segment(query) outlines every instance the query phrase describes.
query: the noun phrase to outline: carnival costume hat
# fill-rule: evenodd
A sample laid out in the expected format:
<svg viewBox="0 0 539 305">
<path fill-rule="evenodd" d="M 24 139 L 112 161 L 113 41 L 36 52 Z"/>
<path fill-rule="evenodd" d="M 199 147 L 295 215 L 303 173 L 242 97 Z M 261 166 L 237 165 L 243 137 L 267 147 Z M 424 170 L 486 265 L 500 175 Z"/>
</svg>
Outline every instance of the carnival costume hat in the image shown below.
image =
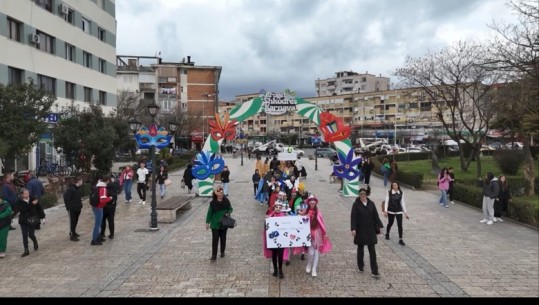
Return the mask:
<svg viewBox="0 0 539 305">
<path fill-rule="evenodd" d="M 313 201 L 314 201 L 317 205 L 319 201 L 318 200 L 312 193 L 304 202 L 308 204 Z"/>
</svg>

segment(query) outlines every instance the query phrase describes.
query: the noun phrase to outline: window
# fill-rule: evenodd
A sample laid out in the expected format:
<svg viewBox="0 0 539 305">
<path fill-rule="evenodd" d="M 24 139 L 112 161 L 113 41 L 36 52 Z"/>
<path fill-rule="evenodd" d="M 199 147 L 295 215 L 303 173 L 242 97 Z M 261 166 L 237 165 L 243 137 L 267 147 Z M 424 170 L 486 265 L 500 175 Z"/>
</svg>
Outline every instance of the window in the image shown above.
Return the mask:
<svg viewBox="0 0 539 305">
<path fill-rule="evenodd" d="M 82 16 L 81 28 L 83 31 L 89 34 L 91 34 L 91 22 L 87 19 L 83 17 Z"/>
<path fill-rule="evenodd" d="M 106 105 L 106 97 L 107 95 L 105 91 L 99 91 L 99 103 L 102 105 Z"/>
<path fill-rule="evenodd" d="M 21 23 L 13 19 L 9 18 L 7 18 L 9 33 L 9 38 L 17 41 L 21 42 Z"/>
<path fill-rule="evenodd" d="M 104 73 L 106 73 L 106 61 L 100 58 L 99 61 L 99 72 Z"/>
<path fill-rule="evenodd" d="M 97 3 L 96 3 L 99 8 L 105 9 L 105 1 L 103 0 L 97 0 Z"/>
<path fill-rule="evenodd" d="M 92 89 L 88 87 L 84 87 L 84 101 L 88 103 L 91 103 L 92 99 Z"/>
<path fill-rule="evenodd" d="M 67 14 L 64 14 L 64 20 L 69 23 L 72 24 L 74 24 L 74 10 L 70 8 L 69 7 Z"/>
<path fill-rule="evenodd" d="M 52 0 L 34 0 L 36 4 L 37 5 L 49 11 L 50 12 L 52 12 Z"/>
<path fill-rule="evenodd" d="M 42 89 L 51 94 L 56 95 L 56 79 L 46 76 L 38 74 L 38 83 L 41 87 Z"/>
<path fill-rule="evenodd" d="M 98 28 L 98 39 L 101 41 L 105 42 L 106 40 L 106 31 L 103 29 L 99 27 Z"/>
<path fill-rule="evenodd" d="M 83 52 L 83 65 L 88 68 L 91 68 L 92 64 L 92 54 L 85 52 Z"/>
<path fill-rule="evenodd" d="M 65 43 L 65 59 L 70 61 L 75 62 L 75 48 L 74 46 L 67 43 Z"/>
<path fill-rule="evenodd" d="M 54 51 L 54 42 L 55 38 L 49 35 L 42 32 L 36 31 L 36 34 L 40 36 L 40 40 L 39 44 L 36 44 L 36 48 L 48 53 L 52 54 L 56 53 Z"/>
<path fill-rule="evenodd" d="M 68 99 L 75 99 L 75 90 L 76 86 L 74 83 L 66 82 L 65 91 L 66 89 L 65 96 Z"/>
<path fill-rule="evenodd" d="M 8 68 L 9 72 L 8 79 L 8 84 L 10 85 L 19 86 L 17 85 L 22 85 L 23 75 L 23 71 L 19 69 L 11 67 Z"/>
</svg>

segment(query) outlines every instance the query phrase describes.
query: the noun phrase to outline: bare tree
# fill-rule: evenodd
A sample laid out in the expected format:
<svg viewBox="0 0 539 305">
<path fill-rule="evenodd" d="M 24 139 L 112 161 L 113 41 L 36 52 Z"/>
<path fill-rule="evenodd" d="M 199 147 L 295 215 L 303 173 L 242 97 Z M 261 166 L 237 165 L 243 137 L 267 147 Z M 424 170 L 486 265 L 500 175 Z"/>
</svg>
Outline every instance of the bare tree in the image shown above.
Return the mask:
<svg viewBox="0 0 539 305">
<path fill-rule="evenodd" d="M 499 81 L 500 75 L 495 71 L 486 69 L 481 65 L 487 57 L 488 51 L 486 47 L 477 43 L 460 41 L 439 51 L 428 51 L 424 57 L 420 58 L 407 57 L 404 66 L 396 70 L 395 75 L 402 78 L 402 82 L 405 87 L 416 88 L 428 97 L 428 101 L 423 102 L 420 108 L 429 109 L 433 108 L 438 119 L 442 124 L 449 137 L 457 142 L 460 148 L 466 147 L 470 148 L 469 156 L 464 156 L 465 150 L 460 149 L 460 161 L 462 170 L 467 171 L 473 159 L 477 160 L 477 175 L 481 176 L 480 150 L 482 138 L 489 128 L 489 123 L 493 116 L 492 95 L 493 86 Z"/>
<path fill-rule="evenodd" d="M 535 174 L 535 167 L 529 146 L 533 137 L 539 136 L 539 3 L 535 0 L 508 1 L 507 6 L 518 15 L 518 22 L 513 24 L 506 24 L 502 22 L 494 22 L 489 26 L 496 34 L 492 43 L 491 57 L 485 62 L 485 67 L 506 72 L 510 77 L 512 84 L 507 85 L 500 97 L 497 121 L 502 130 L 509 128 L 513 139 L 515 131 L 524 137 L 524 150 L 525 154 L 524 177 L 529 184 L 527 196 L 534 194 Z M 503 122 L 510 123 L 503 128 Z"/>
</svg>

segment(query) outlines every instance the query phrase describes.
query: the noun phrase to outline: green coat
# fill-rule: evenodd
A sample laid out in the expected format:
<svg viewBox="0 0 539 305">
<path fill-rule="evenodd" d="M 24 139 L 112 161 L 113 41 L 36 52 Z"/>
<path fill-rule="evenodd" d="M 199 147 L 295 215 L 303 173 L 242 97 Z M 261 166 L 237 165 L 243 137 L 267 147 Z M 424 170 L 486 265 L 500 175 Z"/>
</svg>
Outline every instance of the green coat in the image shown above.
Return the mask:
<svg viewBox="0 0 539 305">
<path fill-rule="evenodd" d="M 11 219 L 12 209 L 10 205 L 7 201 L 3 200 L 5 201 L 0 201 L 0 211 L 1 209 L 0 216 L 0 229 L 11 224 Z"/>
<path fill-rule="evenodd" d="M 224 197 L 222 202 L 220 202 L 215 199 L 211 201 L 208 210 L 206 218 L 206 223 L 209 224 L 211 229 L 216 230 L 220 230 L 221 226 L 220 222 L 222 217 L 227 213 L 230 215 L 232 213 L 233 209 L 230 204 L 229 198 Z M 217 212 L 213 207 L 222 207 Z"/>
</svg>

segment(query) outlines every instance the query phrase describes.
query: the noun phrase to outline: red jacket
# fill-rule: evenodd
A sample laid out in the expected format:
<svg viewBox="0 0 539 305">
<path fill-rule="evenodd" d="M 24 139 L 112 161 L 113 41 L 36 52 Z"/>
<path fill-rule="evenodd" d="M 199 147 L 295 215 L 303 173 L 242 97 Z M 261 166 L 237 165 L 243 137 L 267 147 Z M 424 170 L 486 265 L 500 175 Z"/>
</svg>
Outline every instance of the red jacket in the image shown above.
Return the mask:
<svg viewBox="0 0 539 305">
<path fill-rule="evenodd" d="M 109 196 L 107 191 L 106 184 L 103 182 L 99 181 L 96 185 L 97 189 L 98 187 L 99 197 L 99 203 L 97 207 L 95 208 L 104 208 L 106 204 L 112 201 L 112 197 Z"/>
</svg>

